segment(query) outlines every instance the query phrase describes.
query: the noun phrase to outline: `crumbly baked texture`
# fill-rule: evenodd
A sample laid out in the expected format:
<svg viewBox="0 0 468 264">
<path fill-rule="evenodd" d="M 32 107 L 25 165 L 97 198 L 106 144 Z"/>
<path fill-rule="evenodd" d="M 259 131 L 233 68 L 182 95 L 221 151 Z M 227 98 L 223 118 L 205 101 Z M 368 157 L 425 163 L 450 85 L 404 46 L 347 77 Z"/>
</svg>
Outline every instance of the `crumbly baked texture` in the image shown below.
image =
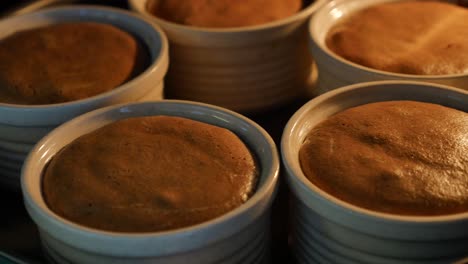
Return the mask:
<svg viewBox="0 0 468 264">
<path fill-rule="evenodd" d="M 106 126 L 75 140 L 59 152 L 50 162 L 43 175 L 43 192 L 46 203 L 57 214 L 76 223 L 99 229 L 123 232 L 146 232 L 168 230 L 189 226 L 212 219 L 230 211 L 244 203 L 255 191 L 259 171 L 253 156 L 245 144 L 233 133 L 226 129 L 184 118 L 163 116 L 124 119 Z"/>
<path fill-rule="evenodd" d="M 391 101 L 368 104 L 348 109 L 327 119 L 313 128 L 307 136 L 299 154 L 302 169 L 307 178 L 322 190 L 340 199 L 364 208 L 393 214 L 412 215 L 442 215 L 468 211 L 468 114 L 464 112 L 439 105 L 412 101 Z"/>
<path fill-rule="evenodd" d="M 77 100 L 93 96 L 113 89 L 140 73 L 147 67 L 149 59 L 146 48 L 141 43 L 128 33 L 108 24 L 89 22 L 74 22 L 51 25 L 44 27 L 17 32 L 5 38 L 0 41 L 0 102 L 18 104 L 46 104 L 59 103 Z"/>
<path fill-rule="evenodd" d="M 282 19 L 291 16 L 299 11 L 302 6 L 302 0 L 200 0 L 150 0 L 147 5 L 147 10 L 154 15 L 163 19 L 173 22 L 186 25 L 202 27 L 222 28 L 229 27 L 240 27 L 258 25 Z"/>
<path fill-rule="evenodd" d="M 343 18 L 329 32 L 326 38 L 326 45 L 334 52 L 340 56 L 355 63 L 372 68 L 385 71 L 405 74 L 424 75 L 468 74 L 468 9 L 447 3 L 427 1 L 397 1 L 377 5 L 361 10 Z"/>
</svg>

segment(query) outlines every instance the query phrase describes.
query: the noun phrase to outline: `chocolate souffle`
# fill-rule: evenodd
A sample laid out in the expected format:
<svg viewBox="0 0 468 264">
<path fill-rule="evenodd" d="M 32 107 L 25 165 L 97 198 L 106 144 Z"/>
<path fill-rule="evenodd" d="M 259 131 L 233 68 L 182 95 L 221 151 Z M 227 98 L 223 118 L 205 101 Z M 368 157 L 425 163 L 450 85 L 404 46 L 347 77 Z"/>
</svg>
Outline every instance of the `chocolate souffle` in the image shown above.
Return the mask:
<svg viewBox="0 0 468 264">
<path fill-rule="evenodd" d="M 5 38 L 0 41 L 0 102 L 4 103 L 34 105 L 61 103 L 83 99 L 109 91 L 128 81 L 145 70 L 149 64 L 150 58 L 147 50 L 141 42 L 129 33 L 108 24 L 89 22 L 71 22 L 51 25 L 17 32 Z"/>
<path fill-rule="evenodd" d="M 341 19 L 329 32 L 326 38 L 326 44 L 330 50 L 347 60 L 368 67 L 380 70 L 397 73 L 419 75 L 435 75 L 468 74 L 468 9 L 456 5 L 433 1 L 396 1 L 375 5 L 355 12 Z"/>
<path fill-rule="evenodd" d="M 255 191 L 259 175 L 259 169 L 253 156 L 246 145 L 233 132 L 220 127 L 180 117 L 155 116 L 130 118 L 118 121 L 78 138 L 61 150 L 51 161 L 43 173 L 43 193 L 46 203 L 53 212 L 69 220 L 93 228 L 121 232 L 149 232 L 169 230 L 191 226 L 220 216 L 238 207 L 247 201 Z"/>
<path fill-rule="evenodd" d="M 305 175 L 313 184 L 333 196 L 357 206 L 380 212 L 405 215 L 444 215 L 464 212 L 468 212 L 468 113 L 435 104 L 410 101 L 389 101 L 368 104 L 351 108 L 333 115 L 313 128 L 307 136 L 300 150 L 299 156 L 302 169 Z"/>
<path fill-rule="evenodd" d="M 216 28 L 237 27 L 241 27 L 258 25 L 286 18 L 300 11 L 302 4 L 302 0 L 245 0 L 241 1 L 235 0 L 218 0 L 214 1 L 208 0 L 150 0 L 147 5 L 147 10 L 152 14 L 162 19 L 176 23 L 190 26 Z"/>
</svg>

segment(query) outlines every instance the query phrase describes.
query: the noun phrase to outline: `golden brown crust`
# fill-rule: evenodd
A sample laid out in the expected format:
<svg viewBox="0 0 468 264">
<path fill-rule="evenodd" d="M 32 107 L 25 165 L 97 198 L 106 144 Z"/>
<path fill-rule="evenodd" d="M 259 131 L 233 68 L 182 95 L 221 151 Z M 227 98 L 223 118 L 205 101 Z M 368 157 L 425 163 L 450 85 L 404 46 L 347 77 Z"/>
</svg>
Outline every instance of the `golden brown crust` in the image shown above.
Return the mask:
<svg viewBox="0 0 468 264">
<path fill-rule="evenodd" d="M 338 22 L 329 32 L 326 39 L 326 44 L 332 51 L 346 59 L 361 65 L 384 71 L 407 74 L 428 75 L 460 74 L 468 73 L 468 10 L 459 6 L 439 2 L 423 1 L 398 1 L 373 6 L 356 12 Z"/>
<path fill-rule="evenodd" d="M 240 1 L 236 0 L 186 0 L 182 1 L 178 0 L 153 0 L 148 2 L 147 8 L 149 12 L 156 16 L 166 20 L 181 24 L 202 27 L 212 27 L 216 28 L 231 27 L 238 27 L 258 25 L 282 19 L 291 16 L 301 10 L 302 0 L 244 0 Z"/>
<path fill-rule="evenodd" d="M 301 166 L 308 179 L 320 188 L 338 198 L 356 205 L 376 211 L 408 215 L 439 215 L 468 211 L 468 113 L 433 104 L 408 101 L 394 101 L 374 103 L 348 109 L 329 118 L 315 127 L 308 135 L 300 151 Z"/>
<path fill-rule="evenodd" d="M 157 116 L 153 117 L 131 118 L 113 123 L 77 139 L 63 149 L 52 159 L 43 176 L 43 193 L 48 206 L 56 213 L 72 221 L 98 229 L 127 232 L 143 232 L 167 230 L 193 225 L 219 216 L 241 205 L 253 194 L 258 176 L 258 171 L 253 157 L 249 150 L 237 136 L 226 129 L 179 117 Z"/>
<path fill-rule="evenodd" d="M 18 32 L 0 41 L 0 102 L 19 104 L 46 104 L 68 102 L 93 96 L 113 89 L 143 71 L 147 64 L 148 57 L 146 49 L 130 34 L 110 25 L 90 22 L 76 22 L 70 23 L 57 24 L 45 27 Z"/>
</svg>

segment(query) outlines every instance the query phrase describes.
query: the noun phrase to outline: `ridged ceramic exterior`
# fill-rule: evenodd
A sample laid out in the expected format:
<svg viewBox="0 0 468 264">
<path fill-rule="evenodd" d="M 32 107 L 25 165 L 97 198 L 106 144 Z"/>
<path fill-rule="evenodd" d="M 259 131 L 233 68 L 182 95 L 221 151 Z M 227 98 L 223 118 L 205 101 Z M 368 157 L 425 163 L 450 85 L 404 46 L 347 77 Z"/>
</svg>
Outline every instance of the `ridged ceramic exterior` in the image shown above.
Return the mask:
<svg viewBox="0 0 468 264">
<path fill-rule="evenodd" d="M 296 14 L 288 18 L 263 25 L 247 27 L 222 29 L 193 27 L 177 24 L 157 18 L 148 13 L 146 9 L 146 0 L 129 0 L 130 6 L 139 13 L 151 17 L 166 33 L 170 42 L 170 66 L 167 78 L 166 94 L 170 97 L 206 102 L 242 112 L 262 111 L 285 103 L 305 94 L 312 86 L 312 60 L 307 49 L 307 21 L 319 6 L 323 4 L 326 0 L 318 0 Z"/>
<path fill-rule="evenodd" d="M 117 264 L 130 263 L 146 263 L 169 264 L 186 264 L 190 258 L 190 263 L 199 264 L 208 264 L 212 263 L 227 264 L 269 264 L 269 218 L 269 214 L 265 214 L 251 223 L 248 227 L 240 230 L 236 234 L 216 242 L 214 245 L 205 247 L 191 252 L 185 252 L 171 256 L 164 255 L 160 256 L 131 257 L 125 256 L 110 256 L 75 248 L 56 239 L 51 236 L 45 231 L 40 230 L 40 234 L 42 247 L 50 259 L 57 263 L 113 263 Z"/>
<path fill-rule="evenodd" d="M 167 71 L 168 65 L 168 44 L 164 33 L 153 22 L 132 13 L 113 8 L 85 6 L 76 6 L 46 9 L 32 13 L 8 18 L 0 21 L 0 39 L 18 31 L 62 22 L 77 21 L 92 21 L 112 24 L 137 36 L 148 48 L 152 58 L 152 63 L 145 71 L 138 76 L 113 90 L 99 95 L 81 100 L 65 103 L 45 105 L 19 105 L 0 103 L 0 182 L 15 188 L 19 188 L 19 181 L 20 169 L 24 159 L 34 144 L 54 128 L 67 120 L 94 109 L 110 105 L 128 102 L 155 100 L 162 100 L 163 86 L 163 78 Z M 108 65 L 110 71 L 113 65 Z"/>
<path fill-rule="evenodd" d="M 332 0 L 317 11 L 309 23 L 310 39 L 310 49 L 318 68 L 318 76 L 316 94 L 318 94 L 347 85 L 363 82 L 386 80 L 398 80 L 421 81 L 448 85 L 468 90 L 468 74 L 444 75 L 415 75 L 391 73 L 362 66 L 344 59 L 328 49 L 325 43 L 325 39 L 330 29 L 339 19 L 356 11 L 372 5 L 387 2 L 402 1 L 400 0 Z"/>
<path fill-rule="evenodd" d="M 159 101 L 109 107 L 93 111 L 77 118 L 57 128 L 39 142 L 29 155 L 22 170 L 22 190 L 27 211 L 39 228 L 44 248 L 50 257 L 59 263 L 168 263 L 174 264 L 191 262 L 195 264 L 234 263 L 238 264 L 249 263 L 269 263 L 269 231 L 270 207 L 276 193 L 279 168 L 279 157 L 273 140 L 262 128 L 250 120 L 234 112 L 214 106 L 185 101 Z M 255 194 L 243 205 L 215 219 L 190 227 L 164 232 L 140 233 L 122 233 L 102 231 L 81 226 L 62 218 L 49 210 L 42 196 L 41 187 L 42 172 L 48 161 L 63 147 L 76 138 L 117 120 L 132 117 L 149 115 L 161 115 L 180 116 L 227 128 L 235 133 L 244 141 L 255 156 L 261 169 L 259 182 Z"/>
<path fill-rule="evenodd" d="M 295 198 L 292 204 L 292 219 L 291 223 L 292 249 L 299 263 L 329 263 L 346 264 L 350 263 L 391 264 L 413 263 L 418 264 L 450 263 L 463 257 L 468 257 L 468 212 L 443 216 L 404 216 L 381 213 L 361 208 L 342 201 L 321 190 L 307 179 L 301 169 L 299 161 L 299 150 L 307 134 L 315 125 L 336 113 L 351 107 L 373 102 L 396 100 L 411 100 L 441 104 L 468 112 L 468 92 L 446 86 L 425 83 L 396 81 L 384 81 L 358 84 L 328 92 L 310 101 L 295 113 L 286 126 L 282 139 L 282 156 L 288 183 Z"/>
</svg>

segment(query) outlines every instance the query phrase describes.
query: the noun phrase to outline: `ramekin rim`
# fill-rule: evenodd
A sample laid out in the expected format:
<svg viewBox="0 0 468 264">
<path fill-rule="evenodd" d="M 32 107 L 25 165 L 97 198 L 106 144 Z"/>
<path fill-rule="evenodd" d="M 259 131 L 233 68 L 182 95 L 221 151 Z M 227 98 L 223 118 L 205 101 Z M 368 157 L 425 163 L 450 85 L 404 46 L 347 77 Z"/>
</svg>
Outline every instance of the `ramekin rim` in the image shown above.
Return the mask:
<svg viewBox="0 0 468 264">
<path fill-rule="evenodd" d="M 263 136 L 268 145 L 268 149 L 271 153 L 272 163 L 268 169 L 264 183 L 255 192 L 247 201 L 238 207 L 216 218 L 194 225 L 182 228 L 167 231 L 147 232 L 117 232 L 98 229 L 84 226 L 73 222 L 62 217 L 55 213 L 47 207 L 43 208 L 34 203 L 35 210 L 39 210 L 39 213 L 47 216 L 54 224 L 66 228 L 71 228 L 74 232 L 82 234 L 115 239 L 137 240 L 157 237 L 161 239 L 170 236 L 182 236 L 206 229 L 213 225 L 217 225 L 242 213 L 252 209 L 263 197 L 276 188 L 279 176 L 279 155 L 276 145 L 271 137 L 262 127 L 252 120 L 236 112 L 220 107 L 208 104 L 183 100 L 163 100 L 161 101 L 126 103 L 104 107 L 87 113 L 77 117 L 63 124 L 59 128 L 64 127 L 71 123 L 75 123 L 114 110 L 124 107 L 148 104 L 169 104 L 176 105 L 180 104 L 201 106 L 206 109 L 219 111 L 231 115 L 252 127 Z M 25 178 L 36 176 L 41 177 L 40 172 L 29 172 L 29 160 L 35 156 L 36 149 L 40 148 L 46 141 L 55 136 L 56 132 L 52 132 L 39 141 L 27 157 L 21 172 L 21 188 L 24 196 L 28 198 L 24 200 L 37 201 L 37 198 L 31 196 L 30 189 L 38 187 L 32 186 L 26 182 Z M 40 199 L 43 201 L 42 193 Z M 257 156 L 259 154 L 254 152 Z"/>
<path fill-rule="evenodd" d="M 112 97 L 117 93 L 125 92 L 137 84 L 148 79 L 152 72 L 156 71 L 160 68 L 167 68 L 168 62 L 169 43 L 167 38 L 160 26 L 147 18 L 126 10 L 113 7 L 90 5 L 76 5 L 70 6 L 49 7 L 30 13 L 23 14 L 5 19 L 15 19 L 24 18 L 32 15 L 45 13 L 65 11 L 70 11 L 83 9 L 88 10 L 97 10 L 125 16 L 135 20 L 140 20 L 153 28 L 155 33 L 161 41 L 160 44 L 161 48 L 159 54 L 156 55 L 150 65 L 142 72 L 136 76 L 120 85 L 108 91 L 89 97 L 71 101 L 59 103 L 34 105 L 20 104 L 16 104 L 0 102 L 0 109 L 19 110 L 44 110 L 42 111 L 65 107 L 73 107 L 79 105 L 107 99 Z"/>
<path fill-rule="evenodd" d="M 443 215 L 425 216 L 400 215 L 375 211 L 358 206 L 337 198 L 330 194 L 322 190 L 317 186 L 308 180 L 302 170 L 297 171 L 291 166 L 292 160 L 299 157 L 291 157 L 288 143 L 291 139 L 291 132 L 294 130 L 298 120 L 302 119 L 310 108 L 322 102 L 339 94 L 353 90 L 363 89 L 367 87 L 384 84 L 396 85 L 407 84 L 411 85 L 430 86 L 442 89 L 447 89 L 451 91 L 468 95 L 468 91 L 446 85 L 421 82 L 404 80 L 386 80 L 384 81 L 378 81 L 366 82 L 349 85 L 329 91 L 310 100 L 297 110 L 289 120 L 284 129 L 281 141 L 281 154 L 285 170 L 292 172 L 287 174 L 288 181 L 293 181 L 306 188 L 314 194 L 324 199 L 341 210 L 353 212 L 365 217 L 387 221 L 397 222 L 409 224 L 435 224 L 443 222 L 453 222 L 463 220 L 468 220 L 468 211 L 459 213 Z"/>
<path fill-rule="evenodd" d="M 362 65 L 356 63 L 345 59 L 335 53 L 329 49 L 325 43 L 325 39 L 319 39 L 314 30 L 314 25 L 320 25 L 321 21 L 317 20 L 320 14 L 328 12 L 329 9 L 331 9 L 337 5 L 336 0 L 332 0 L 327 3 L 321 6 L 316 12 L 317 15 L 313 16 L 309 22 L 308 27 L 309 34 L 314 44 L 324 53 L 331 58 L 340 63 L 344 65 L 352 67 L 357 68 L 365 72 L 388 76 L 392 77 L 418 81 L 419 80 L 423 81 L 426 80 L 430 81 L 434 79 L 443 79 L 468 78 L 468 73 L 449 74 L 433 75 L 425 75 L 409 74 L 399 73 L 387 71 L 376 69 Z M 388 2 L 390 1 L 395 2 L 404 0 L 379 0 L 380 2 L 374 2 L 368 5 L 362 6 L 363 8 L 379 4 L 383 2 Z M 359 2 L 359 0 L 351 0 L 347 1 L 342 1 L 337 4 L 345 5 L 355 2 Z M 337 21 L 333 22 L 336 23 Z"/>
</svg>

